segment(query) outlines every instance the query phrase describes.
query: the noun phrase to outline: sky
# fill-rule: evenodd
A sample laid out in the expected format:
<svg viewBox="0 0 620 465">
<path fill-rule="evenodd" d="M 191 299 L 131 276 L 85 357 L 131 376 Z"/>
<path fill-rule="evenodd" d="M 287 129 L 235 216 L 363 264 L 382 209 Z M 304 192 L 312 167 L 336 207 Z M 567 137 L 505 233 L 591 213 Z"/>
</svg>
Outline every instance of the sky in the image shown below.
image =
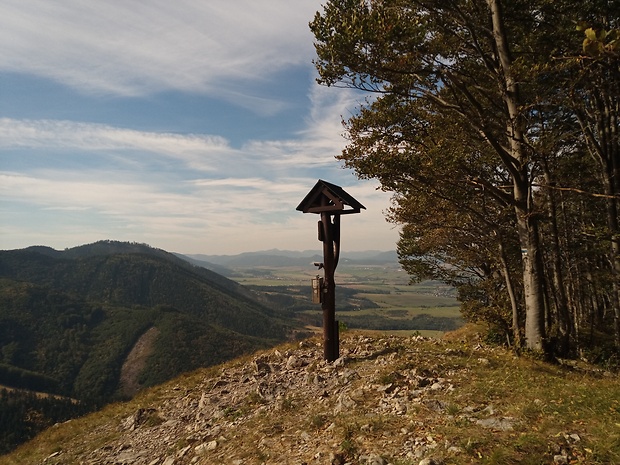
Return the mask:
<svg viewBox="0 0 620 465">
<path fill-rule="evenodd" d="M 315 81 L 313 37 L 307 26 L 324 0 L 131 0 L 84 1 L 80 0 L 0 0 L 0 239 L 0 250 L 42 245 L 62 249 L 106 239 L 144 243 L 173 252 L 227 255 L 260 250 L 322 250 L 316 231 L 317 215 L 298 212 L 295 208 L 320 178 L 340 186 L 366 207 L 361 213 L 342 217 L 341 251 L 394 250 L 399 229 L 384 219 L 391 195 L 377 190 L 378 181 L 360 180 L 336 158 L 346 144 L 341 120 L 355 113 L 366 96 L 346 89 L 321 87 Z"/>
</svg>

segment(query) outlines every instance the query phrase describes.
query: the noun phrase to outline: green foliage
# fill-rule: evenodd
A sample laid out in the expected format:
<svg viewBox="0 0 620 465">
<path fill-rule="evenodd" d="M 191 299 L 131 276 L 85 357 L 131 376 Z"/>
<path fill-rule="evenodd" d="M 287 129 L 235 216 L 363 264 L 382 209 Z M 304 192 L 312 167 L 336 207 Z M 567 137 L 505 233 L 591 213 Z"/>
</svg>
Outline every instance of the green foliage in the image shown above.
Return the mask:
<svg viewBox="0 0 620 465">
<path fill-rule="evenodd" d="M 101 405 L 114 398 L 118 385 L 121 365 L 138 338 L 150 327 L 157 313 L 154 309 L 133 308 L 133 309 L 122 308 L 110 308 L 105 310 L 106 318 L 92 330 L 89 340 L 91 344 L 88 357 L 81 366 L 73 381 L 73 395 L 96 405 Z"/>
<path fill-rule="evenodd" d="M 587 27 L 586 22 L 580 22 L 577 27 L 577 30 L 584 32 L 585 37 L 582 46 L 584 53 L 592 57 L 599 58 L 607 54 L 616 54 L 620 49 L 620 30 L 616 29 L 607 30 L 603 29 L 596 29 L 592 27 Z"/>
<path fill-rule="evenodd" d="M 51 393 L 58 393 L 60 392 L 57 380 L 51 377 L 43 375 L 43 374 L 26 370 L 10 365 L 0 364 L 0 386 L 11 386 L 17 388 L 27 389 L 37 391 Z"/>
<path fill-rule="evenodd" d="M 373 92 L 345 122 L 349 143 L 338 158 L 362 179 L 377 178 L 383 190 L 394 193 L 389 219 L 402 226 L 398 249 L 400 261 L 415 283 L 424 279 L 441 280 L 457 287 L 466 318 L 491 324 L 493 332 L 553 354 L 574 355 L 587 344 L 597 345 L 595 334 L 604 333 L 620 345 L 620 265 L 619 180 L 620 58 L 618 54 L 620 6 L 619 2 L 537 1 L 383 1 L 329 0 L 310 24 L 315 40 L 319 83 Z"/>
<path fill-rule="evenodd" d="M 243 336 L 230 330 L 212 324 L 207 321 L 200 321 L 178 312 L 163 311 L 159 314 L 156 325 L 161 333 L 156 342 L 156 349 L 154 353 L 149 359 L 140 379 L 142 386 L 152 386 L 174 377 L 183 372 L 192 370 L 197 367 L 215 365 L 229 359 L 273 345 L 276 340 L 268 340 L 247 335 Z"/>
<path fill-rule="evenodd" d="M 85 406 L 71 399 L 58 397 L 37 395 L 27 391 L 2 389 L 0 391 L 0 455 L 8 452 L 22 442 L 35 436 L 41 429 L 77 416 L 86 412 Z"/>
<path fill-rule="evenodd" d="M 63 395 L 79 400 L 81 410 L 98 407 L 118 398 L 121 367 L 139 338 L 150 328 L 157 328 L 159 333 L 152 351 L 137 375 L 141 386 L 149 386 L 163 382 L 184 372 L 219 363 L 236 356 L 265 347 L 284 339 L 291 324 L 280 319 L 276 313 L 256 300 L 250 292 L 236 283 L 205 269 L 193 266 L 168 253 L 143 245 L 104 241 L 61 252 L 42 247 L 0 252 L 0 384 L 10 387 Z M 5 442 L 12 445 L 34 434 L 17 426 Z M 46 421 L 33 423 L 32 431 L 48 425 Z M 0 430 L 1 435 L 9 434 L 8 430 Z"/>
</svg>

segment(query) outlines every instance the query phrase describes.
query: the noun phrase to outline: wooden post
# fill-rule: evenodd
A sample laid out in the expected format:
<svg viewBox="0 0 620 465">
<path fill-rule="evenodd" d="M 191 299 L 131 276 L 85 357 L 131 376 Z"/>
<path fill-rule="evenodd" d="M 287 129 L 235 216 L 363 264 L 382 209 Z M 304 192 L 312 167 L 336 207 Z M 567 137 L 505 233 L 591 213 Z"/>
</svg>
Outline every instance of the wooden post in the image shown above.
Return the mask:
<svg viewBox="0 0 620 465">
<path fill-rule="evenodd" d="M 306 213 L 317 213 L 322 217 L 318 224 L 319 229 L 318 234 L 319 240 L 323 242 L 323 254 L 324 260 L 322 264 L 315 263 L 319 268 L 324 268 L 324 277 L 322 286 L 319 278 L 313 279 L 313 302 L 320 300 L 322 304 L 323 320 L 324 359 L 333 363 L 339 356 L 339 328 L 335 318 L 335 283 L 334 276 L 340 253 L 340 223 L 341 215 L 346 214 L 358 213 L 365 207 L 339 186 L 319 180 L 298 206 L 297 210 Z M 332 214 L 335 218 L 332 224 Z M 318 286 L 318 293 L 319 300 L 316 294 Z"/>
<path fill-rule="evenodd" d="M 338 328 L 336 327 L 335 316 L 335 282 L 334 278 L 335 270 L 334 241 L 334 228 L 331 219 L 331 215 L 327 212 L 321 212 L 321 219 L 323 230 L 324 287 L 325 291 L 322 304 L 323 316 L 323 324 L 324 356 L 325 360 L 332 362 L 338 358 L 337 335 Z"/>
</svg>

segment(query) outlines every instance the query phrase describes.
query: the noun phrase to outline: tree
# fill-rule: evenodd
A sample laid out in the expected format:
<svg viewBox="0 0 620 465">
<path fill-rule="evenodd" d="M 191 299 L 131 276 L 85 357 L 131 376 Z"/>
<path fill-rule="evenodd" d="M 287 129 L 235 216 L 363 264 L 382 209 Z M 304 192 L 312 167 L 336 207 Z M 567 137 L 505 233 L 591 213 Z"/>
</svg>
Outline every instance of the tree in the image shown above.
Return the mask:
<svg viewBox="0 0 620 465">
<path fill-rule="evenodd" d="M 541 0 L 504 2 L 497 0 L 330 0 L 309 25 L 314 33 L 320 84 L 346 86 L 376 94 L 346 124 L 350 142 L 339 158 L 360 176 L 379 179 L 384 190 L 395 192 L 391 220 L 405 224 L 399 243 L 400 258 L 413 275 L 443 275 L 463 284 L 476 285 L 485 292 L 468 293 L 486 301 L 486 306 L 511 307 L 510 323 L 516 341 L 523 330 L 526 347 L 550 352 L 552 339 L 559 335 L 565 343 L 572 337 L 569 304 L 583 298 L 583 291 L 567 295 L 564 283 L 572 262 L 580 252 L 566 246 L 570 243 L 580 250 L 583 245 L 562 228 L 569 208 L 578 208 L 570 194 L 557 196 L 574 185 L 566 168 L 581 158 L 587 126 L 599 124 L 594 116 L 586 114 L 580 127 L 574 109 L 558 86 L 577 83 L 573 67 L 576 19 L 597 16 L 615 9 L 602 0 L 583 8 L 582 2 Z M 597 81 L 601 86 L 609 81 L 608 74 Z M 609 127 L 617 129 L 617 120 L 609 120 Z M 469 270 L 470 274 L 458 276 L 457 270 Z"/>
<path fill-rule="evenodd" d="M 620 29 L 606 29 L 614 26 L 607 17 L 598 17 L 600 22 L 597 29 L 580 24 L 577 29 L 584 30 L 583 54 L 576 59 L 578 78 L 570 90 L 571 101 L 586 141 L 588 149 L 599 169 L 599 176 L 605 193 L 609 248 L 609 259 L 613 275 L 613 298 L 616 344 L 620 347 L 620 222 L 618 218 L 620 210 L 620 88 Z"/>
</svg>

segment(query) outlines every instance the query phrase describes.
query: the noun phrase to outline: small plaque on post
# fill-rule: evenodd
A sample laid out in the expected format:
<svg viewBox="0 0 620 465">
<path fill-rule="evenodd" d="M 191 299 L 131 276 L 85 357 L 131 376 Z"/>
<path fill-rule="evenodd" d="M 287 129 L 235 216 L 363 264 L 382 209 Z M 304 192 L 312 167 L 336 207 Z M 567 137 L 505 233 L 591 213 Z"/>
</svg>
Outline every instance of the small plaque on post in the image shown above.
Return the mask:
<svg viewBox="0 0 620 465">
<path fill-rule="evenodd" d="M 312 303 L 322 303 L 323 277 L 317 276 L 312 279 Z"/>
</svg>

